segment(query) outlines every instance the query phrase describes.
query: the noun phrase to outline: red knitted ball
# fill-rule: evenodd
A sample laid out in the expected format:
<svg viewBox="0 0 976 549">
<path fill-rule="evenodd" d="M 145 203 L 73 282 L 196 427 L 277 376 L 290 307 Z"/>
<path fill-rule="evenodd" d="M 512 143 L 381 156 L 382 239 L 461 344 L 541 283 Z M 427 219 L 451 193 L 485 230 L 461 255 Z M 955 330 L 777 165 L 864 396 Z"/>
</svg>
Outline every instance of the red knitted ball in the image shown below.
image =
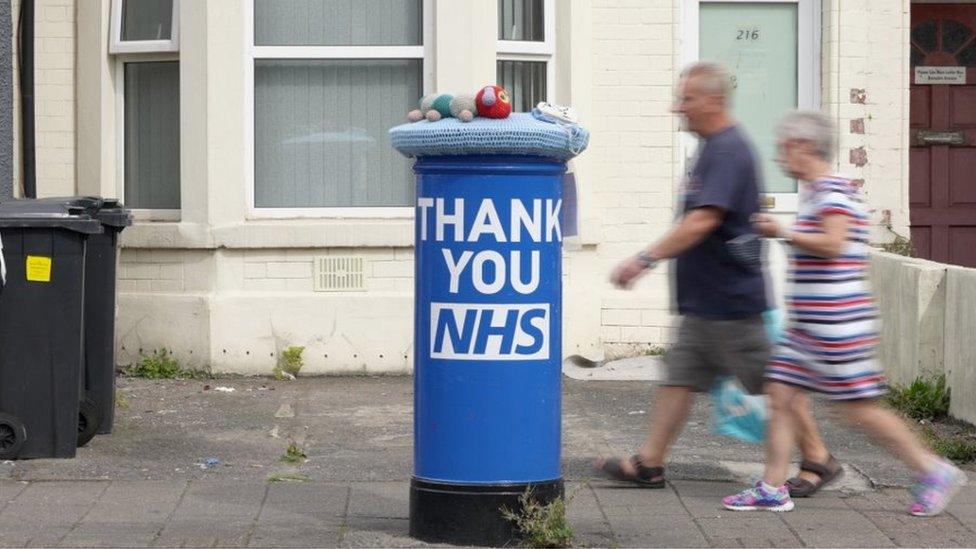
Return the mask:
<svg viewBox="0 0 976 549">
<path fill-rule="evenodd" d="M 476 104 L 479 116 L 498 119 L 506 118 L 512 113 L 512 106 L 510 101 L 508 92 L 503 88 L 496 85 L 483 87 L 476 95 Z"/>
</svg>

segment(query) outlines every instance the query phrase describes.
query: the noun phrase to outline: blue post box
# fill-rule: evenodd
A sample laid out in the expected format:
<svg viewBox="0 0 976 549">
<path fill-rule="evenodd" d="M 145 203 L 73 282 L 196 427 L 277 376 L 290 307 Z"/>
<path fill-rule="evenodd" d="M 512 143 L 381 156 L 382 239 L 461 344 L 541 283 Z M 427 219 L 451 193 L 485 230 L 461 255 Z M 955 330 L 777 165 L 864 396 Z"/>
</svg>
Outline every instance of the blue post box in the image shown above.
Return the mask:
<svg viewBox="0 0 976 549">
<path fill-rule="evenodd" d="M 529 489 L 536 500 L 544 504 L 562 495 L 561 453 L 562 189 L 567 160 L 585 150 L 589 134 L 581 126 L 542 120 L 530 113 L 516 113 L 503 120 L 477 118 L 467 124 L 454 119 L 401 125 L 390 130 L 391 144 L 404 155 L 416 158 L 415 287 L 415 368 L 414 469 L 410 497 L 410 534 L 428 542 L 503 546 L 517 542 L 516 526 L 503 518 L 501 508 L 520 510 L 519 498 Z"/>
<path fill-rule="evenodd" d="M 560 463 L 561 377 L 561 206 L 564 162 L 528 156 L 436 156 L 417 159 L 415 358 L 415 472 L 411 488 L 411 535 L 425 540 L 500 545 L 512 540 L 512 526 L 500 516 L 500 507 L 517 508 L 519 496 L 531 487 L 537 500 L 550 500 L 562 494 Z"/>
</svg>

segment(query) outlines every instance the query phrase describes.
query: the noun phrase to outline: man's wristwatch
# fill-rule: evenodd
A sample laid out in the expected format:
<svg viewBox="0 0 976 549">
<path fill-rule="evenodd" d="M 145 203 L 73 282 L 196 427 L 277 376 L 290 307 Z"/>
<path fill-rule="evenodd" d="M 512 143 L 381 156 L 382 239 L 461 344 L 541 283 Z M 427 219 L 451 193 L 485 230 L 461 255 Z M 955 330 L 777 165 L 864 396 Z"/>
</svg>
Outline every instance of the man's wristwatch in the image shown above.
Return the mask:
<svg viewBox="0 0 976 549">
<path fill-rule="evenodd" d="M 652 269 L 659 261 L 646 251 L 642 251 L 637 255 L 636 259 L 642 266 L 645 270 Z"/>
</svg>

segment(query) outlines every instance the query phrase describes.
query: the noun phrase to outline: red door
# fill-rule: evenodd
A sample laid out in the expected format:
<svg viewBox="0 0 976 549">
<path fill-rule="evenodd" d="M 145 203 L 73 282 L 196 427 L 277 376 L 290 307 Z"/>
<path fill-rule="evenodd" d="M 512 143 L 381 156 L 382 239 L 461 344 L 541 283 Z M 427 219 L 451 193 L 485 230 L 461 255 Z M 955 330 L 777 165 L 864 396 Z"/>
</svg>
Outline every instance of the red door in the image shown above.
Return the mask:
<svg viewBox="0 0 976 549">
<path fill-rule="evenodd" d="M 976 268 L 976 4 L 912 4 L 910 120 L 911 134 L 910 167 L 910 196 L 911 236 L 920 257 Z M 916 68 L 920 66 L 965 67 L 965 84 L 920 84 Z"/>
</svg>

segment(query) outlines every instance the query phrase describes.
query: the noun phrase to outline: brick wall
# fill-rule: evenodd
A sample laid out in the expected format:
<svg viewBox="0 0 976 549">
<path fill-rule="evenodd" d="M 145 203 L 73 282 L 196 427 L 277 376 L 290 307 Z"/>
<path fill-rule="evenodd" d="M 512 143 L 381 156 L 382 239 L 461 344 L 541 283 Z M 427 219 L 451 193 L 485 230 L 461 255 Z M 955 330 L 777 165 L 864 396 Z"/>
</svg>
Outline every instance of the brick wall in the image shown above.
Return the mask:
<svg viewBox="0 0 976 549">
<path fill-rule="evenodd" d="M 324 256 L 347 256 L 364 258 L 364 273 L 367 292 L 391 292 L 412 293 L 414 288 L 414 271 L 413 250 L 408 248 L 348 249 L 337 248 L 317 250 L 258 251 L 248 251 L 243 253 L 244 269 L 243 289 L 247 291 L 284 291 L 313 292 L 313 280 L 314 258 Z"/>
<path fill-rule="evenodd" d="M 119 290 L 123 292 L 145 292 L 158 293 L 211 291 L 214 274 L 207 269 L 219 269 L 220 273 L 216 278 L 222 290 L 254 292 L 313 292 L 313 259 L 323 256 L 342 256 L 363 257 L 366 293 L 387 292 L 412 294 L 414 287 L 414 269 L 413 250 L 408 248 L 346 249 L 327 249 L 250 250 L 218 252 L 189 250 L 145 250 L 123 249 L 119 272 Z"/>
<path fill-rule="evenodd" d="M 35 57 L 36 175 L 38 196 L 75 195 L 75 109 L 74 86 L 75 48 L 75 0 L 35 0 Z M 17 182 L 16 189 L 22 189 L 20 142 L 20 101 L 18 89 L 20 78 L 18 69 L 17 22 L 20 11 L 20 0 L 13 0 L 12 5 L 14 105 L 14 130 L 15 134 L 14 177 Z"/>
<path fill-rule="evenodd" d="M 608 273 L 614 263 L 660 235 L 671 223 L 681 155 L 675 118 L 669 114 L 671 95 L 682 50 L 681 2 L 669 0 L 627 1 L 607 0 L 592 2 L 594 111 L 589 155 L 597 174 L 594 193 L 604 228 L 599 253 L 600 267 Z M 840 130 L 836 170 L 864 181 L 864 192 L 872 209 L 873 241 L 887 241 L 894 235 L 886 227 L 907 236 L 908 219 L 907 88 L 909 0 L 866 0 L 862 2 L 823 1 L 822 80 L 822 107 L 833 114 Z M 611 346 L 669 342 L 671 338 L 667 275 L 659 270 L 628 293 L 604 288 L 601 312 L 601 341 Z"/>
<path fill-rule="evenodd" d="M 203 292 L 212 290 L 212 253 L 200 250 L 145 250 L 123 249 L 121 253 L 118 274 L 118 288 L 120 292 L 142 293 Z"/>
<path fill-rule="evenodd" d="M 823 2 L 823 107 L 834 115 L 839 129 L 837 170 L 864 181 L 864 194 L 872 209 L 873 241 L 889 241 L 894 235 L 884 227 L 890 222 L 893 230 L 908 237 L 908 89 L 910 83 L 908 69 L 908 29 L 910 21 L 910 4 L 908 0 L 866 0 L 860 3 L 831 0 Z"/>
<path fill-rule="evenodd" d="M 681 46 L 677 18 L 680 3 L 673 0 L 603 0 L 592 3 L 593 95 L 592 136 L 587 156 L 596 180 L 591 183 L 596 204 L 595 213 L 602 219 L 603 231 L 599 252 L 599 268 L 607 275 L 617 262 L 634 253 L 665 231 L 672 221 L 677 167 L 677 124 L 670 110 L 675 78 L 675 56 Z M 601 340 L 612 347 L 657 344 L 667 341 L 671 317 L 668 311 L 666 275 L 659 271 L 648 276 L 631 292 L 617 291 L 604 282 L 601 312 Z"/>
</svg>

